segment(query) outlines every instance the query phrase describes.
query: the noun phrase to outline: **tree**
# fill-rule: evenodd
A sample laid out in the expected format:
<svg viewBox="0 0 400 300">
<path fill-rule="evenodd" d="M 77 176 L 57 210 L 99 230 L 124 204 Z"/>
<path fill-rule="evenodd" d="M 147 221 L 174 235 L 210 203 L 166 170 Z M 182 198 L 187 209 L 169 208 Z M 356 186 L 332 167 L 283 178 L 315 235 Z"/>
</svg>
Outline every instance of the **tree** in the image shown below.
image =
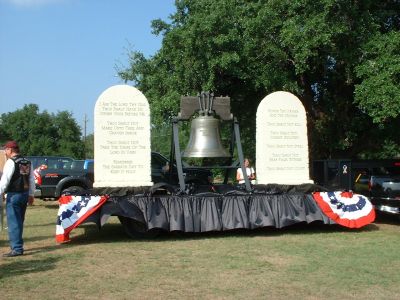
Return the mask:
<svg viewBox="0 0 400 300">
<path fill-rule="evenodd" d="M 85 154 L 85 146 L 81 138 L 82 134 L 80 128 L 77 124 L 71 113 L 66 111 L 62 111 L 57 113 L 53 118 L 54 126 L 57 132 L 57 136 L 56 145 L 58 151 L 64 155 L 73 157 L 84 158 Z"/>
<path fill-rule="evenodd" d="M 356 68 L 357 76 L 363 80 L 355 86 L 355 103 L 372 118 L 372 122 L 371 127 L 375 129 L 366 141 L 369 156 L 380 157 L 389 157 L 399 153 L 400 136 L 398 132 L 400 121 L 400 32 L 392 30 L 384 34 L 378 33 L 369 40 L 363 47 L 363 56 L 361 62 Z"/>
<path fill-rule="evenodd" d="M 85 141 L 84 139 L 85 147 L 85 158 L 94 158 L 94 134 L 91 134 L 87 135 Z"/>
<path fill-rule="evenodd" d="M 71 156 L 75 158 L 83 158 L 84 154 L 84 146 L 81 140 L 81 132 L 79 127 L 69 112 L 63 111 L 51 115 L 47 111 L 39 112 L 39 107 L 35 104 L 27 104 L 21 109 L 8 113 L 2 114 L 0 120 L 1 143 L 3 143 L 7 140 L 17 140 L 24 155 L 50 155 Z"/>
<path fill-rule="evenodd" d="M 176 11 L 170 18 L 170 23 L 159 20 L 153 21 L 153 33 L 163 35 L 162 47 L 153 57 L 145 58 L 140 52 L 130 52 L 130 66 L 118 72 L 122 79 L 133 82 L 150 100 L 153 122 L 157 126 L 162 126 L 178 113 L 180 95 L 194 95 L 203 90 L 212 90 L 217 95 L 227 95 L 231 96 L 233 114 L 239 118 L 245 152 L 254 155 L 255 113 L 259 102 L 269 93 L 279 90 L 291 91 L 300 98 L 307 110 L 312 157 L 316 158 L 341 157 L 381 157 L 392 156 L 399 152 L 399 138 L 392 129 L 398 126 L 400 96 L 395 87 L 399 87 L 398 38 L 400 27 L 400 1 L 385 1 L 306 0 L 298 1 L 283 0 L 279 1 L 264 0 L 256 1 L 233 0 L 177 0 Z M 378 59 L 379 70 L 386 70 L 386 64 L 393 64 L 386 75 L 377 76 L 367 72 L 371 57 Z M 392 99 L 390 110 L 379 110 L 382 93 Z M 376 138 L 375 144 L 367 143 L 368 137 Z M 390 146 L 385 150 L 376 146 L 384 143 Z M 374 47 L 376 41 L 380 41 L 382 48 Z M 377 91 L 375 87 L 380 82 L 381 91 Z M 391 50 L 386 54 L 384 48 Z M 378 122 L 385 119 L 384 124 Z"/>
</svg>

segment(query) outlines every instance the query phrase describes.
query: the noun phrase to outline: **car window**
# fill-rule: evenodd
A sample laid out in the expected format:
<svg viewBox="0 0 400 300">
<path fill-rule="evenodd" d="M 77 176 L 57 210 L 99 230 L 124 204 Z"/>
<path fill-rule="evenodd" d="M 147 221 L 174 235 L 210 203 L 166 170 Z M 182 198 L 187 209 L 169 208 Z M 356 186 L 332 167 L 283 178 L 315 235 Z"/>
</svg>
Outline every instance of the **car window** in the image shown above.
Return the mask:
<svg viewBox="0 0 400 300">
<path fill-rule="evenodd" d="M 64 166 L 65 164 L 67 168 L 70 164 L 71 160 L 67 159 L 59 158 L 48 158 L 45 163 L 48 167 L 48 168 L 53 169 L 51 168 L 58 169 L 64 169 Z"/>
<path fill-rule="evenodd" d="M 33 168 L 35 169 L 42 165 L 45 165 L 50 168 L 57 168 L 70 169 L 72 160 L 74 159 L 67 157 L 47 156 L 26 156 L 26 158 L 30 161 L 31 161 Z"/>
<path fill-rule="evenodd" d="M 40 165 L 45 164 L 45 158 L 43 157 L 33 157 L 27 156 L 26 159 L 27 159 L 31 162 L 33 169 L 35 169 L 40 166 Z"/>
<path fill-rule="evenodd" d="M 84 164 L 84 160 L 74 160 L 76 161 L 72 161 L 71 165 L 71 169 L 74 170 L 79 170 L 83 169 Z"/>
<path fill-rule="evenodd" d="M 72 167 L 72 162 L 67 162 L 63 164 L 63 169 L 70 170 Z"/>
<path fill-rule="evenodd" d="M 34 170 L 37 166 L 38 166 L 37 159 L 33 158 L 26 157 L 31 163 Z"/>
<path fill-rule="evenodd" d="M 42 165 L 46 165 L 46 159 L 44 158 L 37 158 L 36 161 L 36 167 L 38 167 Z"/>
</svg>

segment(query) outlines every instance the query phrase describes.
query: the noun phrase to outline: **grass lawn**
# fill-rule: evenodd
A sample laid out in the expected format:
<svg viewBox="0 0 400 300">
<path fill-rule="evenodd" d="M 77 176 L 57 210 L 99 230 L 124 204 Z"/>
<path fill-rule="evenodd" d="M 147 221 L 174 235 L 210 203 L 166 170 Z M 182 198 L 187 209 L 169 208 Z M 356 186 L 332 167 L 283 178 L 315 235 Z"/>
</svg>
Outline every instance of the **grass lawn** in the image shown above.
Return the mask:
<svg viewBox="0 0 400 300">
<path fill-rule="evenodd" d="M 400 219 L 388 217 L 379 217 L 376 222 L 358 230 L 349 230 L 344 227 L 315 224 L 301 224 L 282 229 L 266 228 L 261 230 L 190 234 L 169 233 L 152 240 L 132 240 L 126 236 L 117 218 L 113 218 L 99 231 L 94 224 L 85 224 L 71 232 L 71 243 L 59 245 L 55 244 L 55 223 L 58 207 L 57 202 L 47 202 L 36 200 L 35 205 L 28 208 L 24 234 L 26 255 L 14 258 L 0 258 L 0 299 L 400 299 Z M 9 252 L 7 234 L 4 230 L 0 235 L 0 253 Z"/>
</svg>

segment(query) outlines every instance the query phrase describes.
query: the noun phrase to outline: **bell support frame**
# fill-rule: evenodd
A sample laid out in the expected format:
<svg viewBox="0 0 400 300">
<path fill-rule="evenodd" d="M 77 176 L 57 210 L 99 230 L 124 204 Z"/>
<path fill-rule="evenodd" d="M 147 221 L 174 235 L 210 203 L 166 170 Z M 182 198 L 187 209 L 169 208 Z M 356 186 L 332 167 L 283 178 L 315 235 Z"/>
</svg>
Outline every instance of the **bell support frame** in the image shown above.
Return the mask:
<svg viewBox="0 0 400 300">
<path fill-rule="evenodd" d="M 201 115 L 206 115 L 215 114 L 219 116 L 221 120 L 233 123 L 232 124 L 232 135 L 229 152 L 230 154 L 228 166 L 211 166 L 207 168 L 226 168 L 224 182 L 226 185 L 229 173 L 229 169 L 237 168 L 232 162 L 234 147 L 236 144 L 240 166 L 242 169 L 243 174 L 246 174 L 246 169 L 244 165 L 244 157 L 241 143 L 239 125 L 238 121 L 230 112 L 230 97 L 214 97 L 213 93 L 203 92 L 196 97 L 184 96 L 181 97 L 181 103 L 180 112 L 177 117 L 173 118 L 172 123 L 172 136 L 170 157 L 170 161 L 172 165 L 175 163 L 177 168 L 180 192 L 188 193 L 188 189 L 185 184 L 183 172 L 182 157 L 179 140 L 179 122 L 189 120 L 191 116 L 197 112 Z M 251 187 L 250 182 L 247 176 L 244 176 L 245 186 L 246 191 L 251 192 Z"/>
</svg>

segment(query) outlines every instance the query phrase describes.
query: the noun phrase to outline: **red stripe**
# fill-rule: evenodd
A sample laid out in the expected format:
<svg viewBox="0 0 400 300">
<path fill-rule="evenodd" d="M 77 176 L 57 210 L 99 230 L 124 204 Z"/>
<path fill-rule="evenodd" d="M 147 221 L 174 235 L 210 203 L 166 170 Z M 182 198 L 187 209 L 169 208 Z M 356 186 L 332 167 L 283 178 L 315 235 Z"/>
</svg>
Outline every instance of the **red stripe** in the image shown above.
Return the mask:
<svg viewBox="0 0 400 300">
<path fill-rule="evenodd" d="M 59 203 L 59 205 L 67 204 L 71 202 L 72 198 L 72 196 L 68 195 L 69 196 L 64 195 L 60 197 L 58 201 Z"/>
<path fill-rule="evenodd" d="M 59 243 L 63 243 L 68 242 L 70 241 L 69 234 L 69 233 L 67 234 L 62 234 L 56 235 L 56 242 Z"/>
<path fill-rule="evenodd" d="M 95 206 L 90 209 L 75 222 L 74 224 L 69 227 L 64 229 L 64 233 L 62 234 L 56 235 L 56 242 L 61 243 L 70 241 L 69 234 L 72 230 L 81 224 L 93 213 L 99 208 L 103 205 L 108 198 L 108 196 L 101 196 L 101 197 L 99 201 Z M 64 198 L 69 197 L 68 202 L 66 202 L 66 204 L 70 202 L 72 200 L 72 196 L 63 196 L 58 200 L 61 201 L 61 198 Z"/>
<path fill-rule="evenodd" d="M 323 200 L 323 199 L 320 192 L 314 192 L 313 196 L 315 200 L 325 215 L 327 215 L 330 219 L 343 226 L 350 228 L 359 228 L 371 223 L 375 220 L 375 210 L 372 208 L 370 212 L 365 216 L 353 220 L 345 218 L 342 218 L 334 212 L 332 210 L 329 204 Z"/>
</svg>

